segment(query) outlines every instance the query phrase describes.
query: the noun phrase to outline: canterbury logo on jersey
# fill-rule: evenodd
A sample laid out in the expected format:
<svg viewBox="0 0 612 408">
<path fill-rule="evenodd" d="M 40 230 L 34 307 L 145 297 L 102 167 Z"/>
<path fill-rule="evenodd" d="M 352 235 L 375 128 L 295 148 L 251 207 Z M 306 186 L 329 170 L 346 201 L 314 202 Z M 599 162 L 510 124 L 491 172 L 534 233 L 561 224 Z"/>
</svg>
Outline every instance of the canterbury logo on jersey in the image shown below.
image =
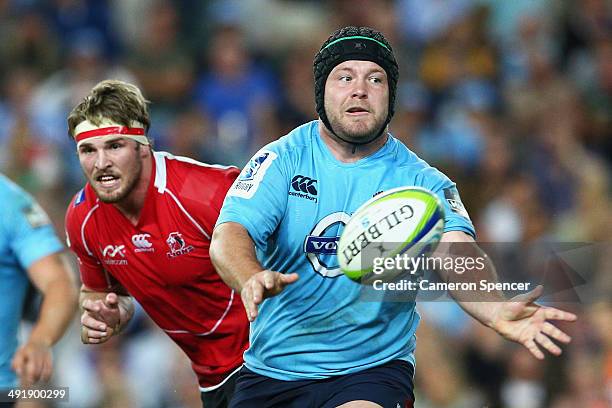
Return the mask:
<svg viewBox="0 0 612 408">
<path fill-rule="evenodd" d="M 318 202 L 316 197 L 318 193 L 316 185 L 317 180 L 312 178 L 300 175 L 297 175 L 292 178 L 291 185 L 291 189 L 294 190 L 287 193 L 291 196 L 294 196 L 307 199 L 313 201 Z"/>
<path fill-rule="evenodd" d="M 307 194 L 317 195 L 316 184 L 317 180 L 307 177 L 300 175 L 296 175 L 298 176 L 293 177 L 291 185 L 294 190 L 300 192 L 309 193 Z"/>
<path fill-rule="evenodd" d="M 147 240 L 151 235 L 147 233 L 142 234 L 136 234 L 132 236 L 132 242 L 136 248 L 134 252 L 138 253 L 139 252 L 153 252 L 155 248 L 152 248 L 152 243 Z"/>
</svg>

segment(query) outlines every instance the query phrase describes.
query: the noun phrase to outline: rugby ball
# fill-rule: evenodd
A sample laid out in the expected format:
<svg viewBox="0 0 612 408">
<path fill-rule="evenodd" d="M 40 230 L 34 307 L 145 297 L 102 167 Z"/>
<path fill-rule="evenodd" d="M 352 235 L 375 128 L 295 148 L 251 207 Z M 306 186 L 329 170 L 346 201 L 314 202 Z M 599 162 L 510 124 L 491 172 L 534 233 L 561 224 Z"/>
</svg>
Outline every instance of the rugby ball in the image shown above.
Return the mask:
<svg viewBox="0 0 612 408">
<path fill-rule="evenodd" d="M 390 281 L 406 271 L 391 267 L 391 260 L 382 271 L 380 267 L 382 260 L 390 258 L 421 257 L 426 256 L 435 250 L 442 236 L 444 227 L 444 209 L 439 198 L 429 190 L 417 187 L 398 187 L 384 192 L 372 198 L 358 208 L 345 227 L 338 242 L 337 255 L 340 268 L 347 277 L 362 284 L 369 284 L 375 279 Z"/>
</svg>

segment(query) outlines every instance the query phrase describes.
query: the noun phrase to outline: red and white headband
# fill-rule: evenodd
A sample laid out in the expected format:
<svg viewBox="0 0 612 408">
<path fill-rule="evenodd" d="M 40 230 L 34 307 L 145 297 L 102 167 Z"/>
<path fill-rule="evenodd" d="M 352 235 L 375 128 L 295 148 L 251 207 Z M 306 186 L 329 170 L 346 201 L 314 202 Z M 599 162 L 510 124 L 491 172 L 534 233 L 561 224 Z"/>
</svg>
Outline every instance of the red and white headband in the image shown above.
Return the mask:
<svg viewBox="0 0 612 408">
<path fill-rule="evenodd" d="M 103 138 L 121 136 L 130 138 L 144 145 L 149 145 L 149 141 L 145 134 L 144 124 L 136 121 L 132 121 L 129 127 L 124 126 L 107 119 L 102 119 L 98 126 L 87 120 L 83 121 L 76 126 L 74 131 L 77 148 L 85 141 L 90 141 L 95 138 Z"/>
</svg>

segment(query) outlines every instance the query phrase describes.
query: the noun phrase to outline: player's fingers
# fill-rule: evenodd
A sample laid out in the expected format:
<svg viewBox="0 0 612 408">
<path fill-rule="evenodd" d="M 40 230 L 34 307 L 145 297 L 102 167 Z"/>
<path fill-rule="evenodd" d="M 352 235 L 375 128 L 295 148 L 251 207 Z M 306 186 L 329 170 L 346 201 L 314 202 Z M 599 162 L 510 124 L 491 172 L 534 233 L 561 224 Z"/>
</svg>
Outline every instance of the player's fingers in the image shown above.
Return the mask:
<svg viewBox="0 0 612 408">
<path fill-rule="evenodd" d="M 109 307 L 117 307 L 119 299 L 116 293 L 111 292 L 106 295 L 105 301 L 105 305 Z"/>
<path fill-rule="evenodd" d="M 19 380 L 22 387 L 25 388 L 29 388 L 33 383 L 33 382 L 25 372 L 23 374 L 19 376 Z"/>
<path fill-rule="evenodd" d="M 270 271 L 264 271 L 263 276 L 263 285 L 267 291 L 275 287 L 275 275 L 277 275 L 277 273 Z"/>
<path fill-rule="evenodd" d="M 571 337 L 556 327 L 552 323 L 547 322 L 543 325 L 542 332 L 550 337 L 556 340 L 566 344 L 571 341 Z"/>
<path fill-rule="evenodd" d="M 88 299 L 84 299 L 81 303 L 81 307 L 84 309 L 86 309 L 90 308 L 91 301 Z"/>
<path fill-rule="evenodd" d="M 282 287 L 295 282 L 299 279 L 299 275 L 296 273 L 291 273 L 291 274 L 284 275 L 286 274 L 281 274 L 281 281 Z"/>
<path fill-rule="evenodd" d="M 84 313 L 81 317 L 81 324 L 89 329 L 95 330 L 106 331 L 107 327 L 107 326 L 104 322 L 97 319 L 93 317 L 86 313 Z"/>
<path fill-rule="evenodd" d="M 42 359 L 30 354 L 28 357 L 25 365 L 24 374 L 25 377 L 28 382 L 33 383 L 37 381 L 40 376 L 42 369 Z"/>
<path fill-rule="evenodd" d="M 257 318 L 258 314 L 258 310 L 256 305 L 252 305 L 250 310 L 249 321 L 251 322 L 255 320 Z"/>
<path fill-rule="evenodd" d="M 107 308 L 105 305 L 103 310 L 100 313 L 100 320 L 104 322 L 109 326 L 113 327 L 114 326 L 119 322 L 120 318 L 120 312 L 118 308 L 118 307 L 111 308 Z"/>
<path fill-rule="evenodd" d="M 42 360 L 40 360 L 32 363 L 30 368 L 26 371 L 26 380 L 31 384 L 33 384 L 37 382 L 41 379 L 43 370 L 43 364 Z"/>
<path fill-rule="evenodd" d="M 250 320 L 250 312 L 248 304 L 248 300 L 246 295 L 246 291 L 243 289 L 243 290 L 241 293 L 241 297 L 243 306 L 248 319 Z"/>
<path fill-rule="evenodd" d="M 557 356 L 561 354 L 562 352 L 561 348 L 554 343 L 551 339 L 544 334 L 540 332 L 536 334 L 535 339 L 538 343 L 551 353 Z"/>
<path fill-rule="evenodd" d="M 87 335 L 88 339 L 101 339 L 108 336 L 109 334 L 109 332 L 105 331 L 100 331 L 88 329 Z"/>
<path fill-rule="evenodd" d="M 551 320 L 575 321 L 578 317 L 574 314 L 569 312 L 567 312 L 554 308 L 545 308 L 545 318 L 549 320 Z"/>
<path fill-rule="evenodd" d="M 263 301 L 264 291 L 264 283 L 256 279 L 252 279 L 250 283 L 249 288 L 251 294 L 252 302 L 256 305 L 262 302 Z"/>
<path fill-rule="evenodd" d="M 257 316 L 257 306 L 252 302 L 251 302 L 246 305 L 247 315 L 248 320 L 251 322 L 255 320 Z"/>
<path fill-rule="evenodd" d="M 44 362 L 41 374 L 40 380 L 44 382 L 48 382 L 50 380 L 52 373 L 52 358 L 50 354 L 48 354 L 45 359 Z"/>
<path fill-rule="evenodd" d="M 45 364 L 41 373 L 41 377 L 40 377 L 39 381 L 46 383 L 51 379 L 52 372 L 52 368 L 49 364 Z"/>
<path fill-rule="evenodd" d="M 15 354 L 13 359 L 12 362 L 12 367 L 15 372 L 18 376 L 22 376 L 23 374 L 23 369 L 25 361 L 26 356 L 22 348 L 20 348 Z"/>
<path fill-rule="evenodd" d="M 103 322 L 92 316 L 87 312 L 84 312 L 81 316 L 80 321 L 82 326 L 85 326 L 93 329 L 97 329 Z"/>
<path fill-rule="evenodd" d="M 243 304 L 247 313 L 247 317 L 249 321 L 253 321 L 256 316 L 256 307 L 254 299 L 254 295 L 251 281 L 250 283 L 249 281 L 242 291 L 242 296 Z"/>
<path fill-rule="evenodd" d="M 98 344 L 108 340 L 109 336 L 109 332 L 101 332 L 89 329 L 83 326 L 81 332 L 81 340 L 83 344 Z"/>
<path fill-rule="evenodd" d="M 244 308 L 248 318 L 250 318 L 250 313 L 249 302 L 250 302 L 248 290 L 248 282 L 247 282 L 241 291 L 241 298 L 243 305 Z"/>
<path fill-rule="evenodd" d="M 526 340 L 523 344 L 531 353 L 535 357 L 540 360 L 543 360 L 545 356 L 542 352 L 538 347 L 533 339 L 528 339 L 530 340 Z"/>
<path fill-rule="evenodd" d="M 87 344 L 89 343 L 88 338 L 88 328 L 84 326 L 82 326 L 81 329 L 81 340 L 83 344 Z"/>
<path fill-rule="evenodd" d="M 103 309 L 105 305 L 104 304 L 100 299 L 96 300 L 86 299 L 82 304 L 83 309 L 91 313 L 92 314 L 99 314 Z"/>
</svg>

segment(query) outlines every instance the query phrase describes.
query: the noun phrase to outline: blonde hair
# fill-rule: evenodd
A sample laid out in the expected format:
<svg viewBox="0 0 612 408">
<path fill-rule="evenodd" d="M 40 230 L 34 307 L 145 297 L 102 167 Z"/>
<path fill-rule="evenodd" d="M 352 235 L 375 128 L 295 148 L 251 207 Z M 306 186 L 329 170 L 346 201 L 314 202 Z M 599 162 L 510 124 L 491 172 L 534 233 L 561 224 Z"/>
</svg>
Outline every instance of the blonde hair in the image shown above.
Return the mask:
<svg viewBox="0 0 612 408">
<path fill-rule="evenodd" d="M 150 126 L 150 119 L 148 109 L 149 101 L 144 98 L 139 88 L 132 84 L 117 80 L 110 79 L 102 81 L 93 87 L 91 91 L 70 113 L 67 120 L 68 124 L 68 132 L 70 137 L 74 138 L 74 132 L 77 125 L 86 120 L 98 126 L 103 119 L 108 119 L 118 124 L 128 127 L 135 121 L 144 125 L 146 134 Z"/>
</svg>

